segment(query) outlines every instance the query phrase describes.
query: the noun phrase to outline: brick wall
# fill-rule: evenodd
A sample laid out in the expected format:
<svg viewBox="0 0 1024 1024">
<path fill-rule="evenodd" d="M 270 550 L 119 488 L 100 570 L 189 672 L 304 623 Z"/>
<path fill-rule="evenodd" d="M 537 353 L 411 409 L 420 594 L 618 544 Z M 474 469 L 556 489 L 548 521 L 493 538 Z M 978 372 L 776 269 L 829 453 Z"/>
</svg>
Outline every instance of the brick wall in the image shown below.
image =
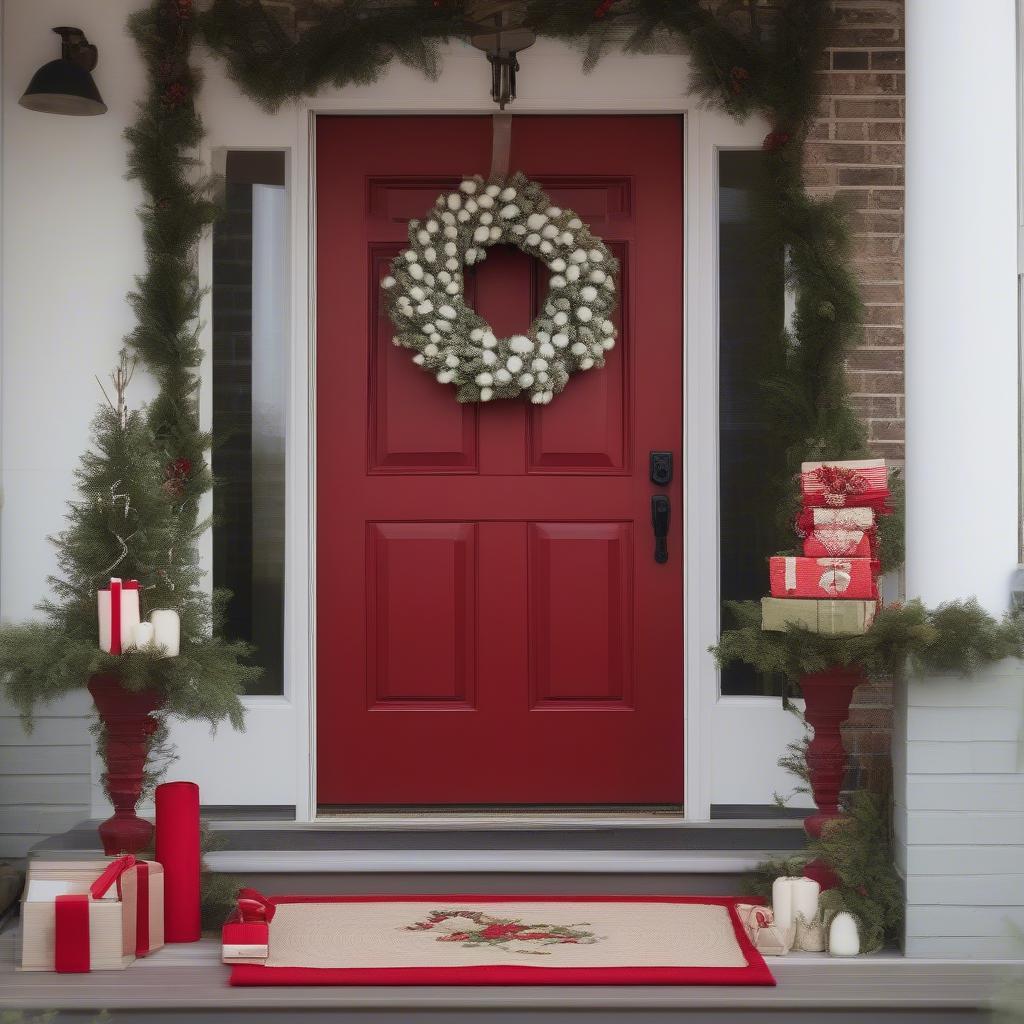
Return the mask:
<svg viewBox="0 0 1024 1024">
<path fill-rule="evenodd" d="M 872 449 L 877 456 L 901 462 L 904 456 L 903 211 L 904 159 L 904 0 L 834 0 L 838 20 L 820 71 L 823 87 L 820 115 L 814 125 L 807 151 L 805 180 L 813 195 L 841 195 L 851 204 L 855 266 L 865 304 L 865 324 L 862 342 L 849 354 L 848 371 L 854 404 L 867 425 Z M 880 683 L 859 687 L 844 739 L 853 757 L 856 780 L 878 788 L 888 779 L 893 697 L 892 685 Z"/>
</svg>

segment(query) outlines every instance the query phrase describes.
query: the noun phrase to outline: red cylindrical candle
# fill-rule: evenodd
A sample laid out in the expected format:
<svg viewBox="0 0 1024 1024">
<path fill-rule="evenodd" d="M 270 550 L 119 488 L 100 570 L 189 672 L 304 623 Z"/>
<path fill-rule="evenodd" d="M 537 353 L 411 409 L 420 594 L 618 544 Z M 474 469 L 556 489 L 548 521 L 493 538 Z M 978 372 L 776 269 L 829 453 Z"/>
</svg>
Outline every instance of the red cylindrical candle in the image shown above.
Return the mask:
<svg viewBox="0 0 1024 1024">
<path fill-rule="evenodd" d="M 162 864 L 164 871 L 165 921 L 165 942 L 196 942 L 201 936 L 200 905 L 200 823 L 198 786 L 190 782 L 172 782 L 158 786 L 155 793 L 156 819 L 156 860 Z"/>
</svg>

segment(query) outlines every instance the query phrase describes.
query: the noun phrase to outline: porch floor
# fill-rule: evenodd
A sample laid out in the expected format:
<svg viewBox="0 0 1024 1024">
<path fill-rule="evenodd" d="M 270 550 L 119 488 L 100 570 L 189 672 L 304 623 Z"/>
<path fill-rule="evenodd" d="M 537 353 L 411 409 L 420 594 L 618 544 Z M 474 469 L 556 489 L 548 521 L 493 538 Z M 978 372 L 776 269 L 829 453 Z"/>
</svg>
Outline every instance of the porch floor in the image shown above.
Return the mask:
<svg viewBox="0 0 1024 1024">
<path fill-rule="evenodd" d="M 467 987 L 455 988 L 383 987 L 229 988 L 228 968 L 219 963 L 219 942 L 212 935 L 195 944 L 167 947 L 125 971 L 71 976 L 16 972 L 17 928 L 9 927 L 0 937 L 0 999 L 3 1009 L 60 1011 L 57 1021 L 90 1020 L 97 1010 L 106 1009 L 115 1020 L 187 1022 L 250 1020 L 325 1020 L 395 1024 L 401 1021 L 450 1022 L 455 1014 L 468 1021 L 500 1020 L 502 1024 L 552 1024 L 570 1019 L 622 1023 L 642 1015 L 647 1020 L 701 1022 L 827 1020 L 832 1024 L 853 1024 L 869 1018 L 875 1022 L 962 1022 L 987 1020 L 989 1004 L 1011 979 L 1024 975 L 1022 962 L 925 961 L 889 954 L 839 961 L 818 953 L 768 959 L 779 985 L 774 988 L 708 987 Z"/>
</svg>

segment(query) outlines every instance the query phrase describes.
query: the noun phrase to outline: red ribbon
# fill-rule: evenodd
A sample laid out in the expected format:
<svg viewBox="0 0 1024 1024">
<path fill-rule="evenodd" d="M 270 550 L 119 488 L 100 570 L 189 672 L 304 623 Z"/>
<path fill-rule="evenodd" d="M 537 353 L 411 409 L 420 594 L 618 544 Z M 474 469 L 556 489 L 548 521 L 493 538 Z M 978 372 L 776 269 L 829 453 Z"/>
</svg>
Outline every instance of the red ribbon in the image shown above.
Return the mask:
<svg viewBox="0 0 1024 1024">
<path fill-rule="evenodd" d="M 273 918 L 276 908 L 269 900 L 255 889 L 244 888 L 239 891 L 237 902 L 238 910 L 242 921 L 247 923 L 258 922 L 264 922 L 269 923 Z"/>
<path fill-rule="evenodd" d="M 130 868 L 136 864 L 136 858 L 130 854 L 125 854 L 111 862 L 99 877 L 95 880 L 90 888 L 90 896 L 94 899 L 101 899 L 116 881 L 119 895 L 121 895 L 121 876 Z"/>
<path fill-rule="evenodd" d="M 55 902 L 55 970 L 60 973 L 87 973 L 90 969 L 90 954 L 89 931 L 90 897 L 86 894 L 66 894 L 57 896 Z"/>
<path fill-rule="evenodd" d="M 109 584 L 111 625 L 110 640 L 110 654 L 121 654 L 123 641 L 121 616 L 122 608 L 122 590 L 140 590 L 139 583 L 133 579 L 125 582 L 118 578 L 112 578 Z"/>
<path fill-rule="evenodd" d="M 137 901 L 136 924 L 136 957 L 142 957 L 150 953 L 150 920 L 149 916 L 150 904 L 149 873 L 149 864 L 145 861 L 138 861 L 137 866 Z"/>
</svg>

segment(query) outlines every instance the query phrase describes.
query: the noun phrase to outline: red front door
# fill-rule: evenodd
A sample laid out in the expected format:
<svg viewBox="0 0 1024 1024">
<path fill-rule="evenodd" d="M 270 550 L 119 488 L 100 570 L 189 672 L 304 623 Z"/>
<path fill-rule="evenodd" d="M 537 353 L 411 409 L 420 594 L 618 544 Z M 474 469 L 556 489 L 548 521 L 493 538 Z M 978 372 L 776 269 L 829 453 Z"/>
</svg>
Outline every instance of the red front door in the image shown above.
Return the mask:
<svg viewBox="0 0 1024 1024">
<path fill-rule="evenodd" d="M 426 215 L 438 193 L 490 165 L 490 117 L 321 117 L 317 123 L 317 789 L 319 806 L 392 805 L 682 804 L 682 494 L 680 480 L 682 365 L 682 136 L 678 117 L 514 117 L 510 166 L 540 181 L 556 204 L 576 211 L 621 259 L 619 341 L 605 368 L 576 375 L 549 406 L 509 401 L 459 406 L 453 390 L 412 364 L 409 351 L 396 348 L 378 284 L 406 238 L 406 221 Z M 501 335 L 523 332 L 545 297 L 548 271 L 518 251 L 496 247 L 467 283 L 468 299 Z M 650 498 L 657 492 L 672 501 L 667 564 L 655 563 Z M 650 483 L 648 458 L 655 450 L 675 453 L 675 478 L 668 488 Z"/>
</svg>

